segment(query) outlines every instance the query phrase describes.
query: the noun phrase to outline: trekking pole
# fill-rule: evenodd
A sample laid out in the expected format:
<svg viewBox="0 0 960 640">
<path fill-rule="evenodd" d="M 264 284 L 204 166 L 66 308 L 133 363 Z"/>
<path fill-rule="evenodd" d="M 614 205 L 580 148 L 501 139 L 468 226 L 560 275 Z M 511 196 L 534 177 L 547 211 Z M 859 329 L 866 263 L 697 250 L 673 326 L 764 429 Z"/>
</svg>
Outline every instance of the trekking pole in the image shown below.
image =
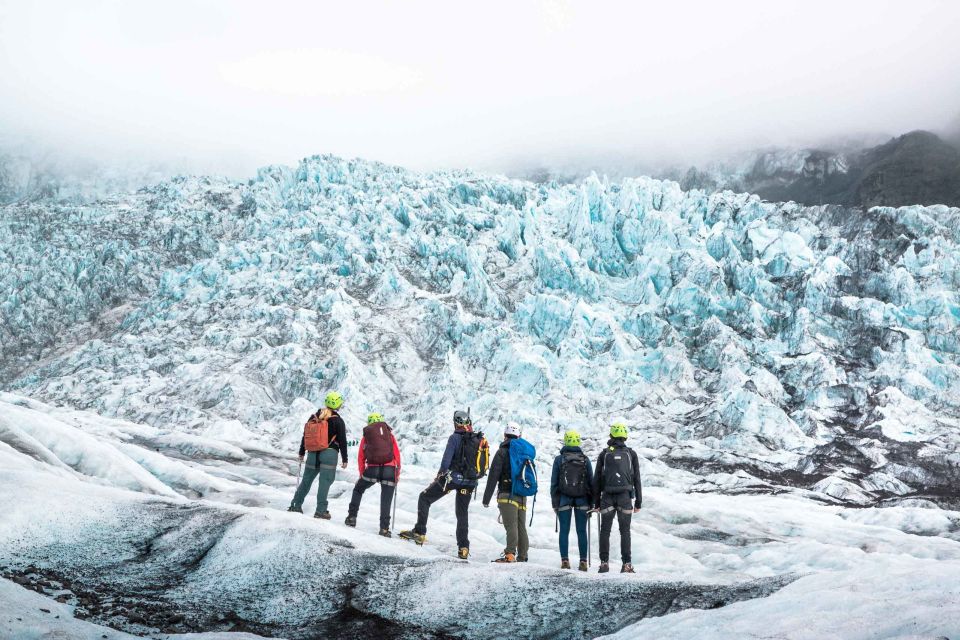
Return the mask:
<svg viewBox="0 0 960 640">
<path fill-rule="evenodd" d="M 390 530 L 392 535 L 396 520 L 396 511 L 398 498 L 399 480 L 395 484 L 394 491 L 392 512 L 391 525 Z"/>
<path fill-rule="evenodd" d="M 601 520 L 600 515 L 598 510 L 598 538 L 599 544 L 603 545 L 602 544 L 602 540 L 601 538 L 602 534 L 601 525 Z"/>
<path fill-rule="evenodd" d="M 297 484 L 298 486 L 300 482 L 302 463 L 303 463 L 302 459 L 298 461 L 297 480 Z"/>
<path fill-rule="evenodd" d="M 558 513 L 555 509 L 555 533 L 558 533 L 559 529 L 558 528 Z"/>
<path fill-rule="evenodd" d="M 587 559 L 588 567 L 592 566 L 591 565 L 592 556 L 591 535 L 592 523 L 589 521 L 592 517 L 592 512 L 588 510 L 587 514 L 588 520 L 587 532 L 588 546 L 588 555 Z"/>
</svg>

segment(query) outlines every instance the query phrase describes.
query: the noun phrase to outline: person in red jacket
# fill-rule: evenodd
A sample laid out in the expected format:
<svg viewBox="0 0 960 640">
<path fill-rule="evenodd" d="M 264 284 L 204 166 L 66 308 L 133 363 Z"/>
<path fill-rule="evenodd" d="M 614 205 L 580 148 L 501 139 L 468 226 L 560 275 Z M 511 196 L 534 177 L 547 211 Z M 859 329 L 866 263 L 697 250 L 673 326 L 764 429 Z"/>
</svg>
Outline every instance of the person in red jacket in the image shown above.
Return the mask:
<svg viewBox="0 0 960 640">
<path fill-rule="evenodd" d="M 355 528 L 360 504 L 364 492 L 375 484 L 381 484 L 380 535 L 391 538 L 390 523 L 390 508 L 395 495 L 396 484 L 399 480 L 401 464 L 399 448 L 391 429 L 386 423 L 380 413 L 371 413 L 368 417 L 368 422 L 359 445 L 358 459 L 360 476 L 354 488 L 345 524 Z"/>
</svg>

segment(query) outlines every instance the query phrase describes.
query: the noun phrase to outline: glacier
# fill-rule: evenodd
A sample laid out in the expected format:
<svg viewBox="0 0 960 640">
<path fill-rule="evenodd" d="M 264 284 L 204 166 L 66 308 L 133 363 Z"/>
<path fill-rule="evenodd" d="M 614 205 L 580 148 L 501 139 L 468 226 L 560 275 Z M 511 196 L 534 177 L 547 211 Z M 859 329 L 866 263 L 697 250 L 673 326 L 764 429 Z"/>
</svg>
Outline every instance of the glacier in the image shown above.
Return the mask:
<svg viewBox="0 0 960 640">
<path fill-rule="evenodd" d="M 0 527 L 0 568 L 8 579 L 56 581 L 48 557 L 95 592 L 148 576 L 164 584 L 137 606 L 190 607 L 189 587 L 225 603 L 226 622 L 188 615 L 183 626 L 131 622 L 116 608 L 85 609 L 97 622 L 135 633 L 237 630 L 277 635 L 324 618 L 390 626 L 397 633 L 486 637 L 482 620 L 461 617 L 463 603 L 450 597 L 431 609 L 419 603 L 460 583 L 496 603 L 517 581 L 493 567 L 452 564 L 452 510 L 436 505 L 429 548 L 421 550 L 343 528 L 274 512 L 289 502 L 302 420 L 333 387 L 346 396 L 343 414 L 351 437 L 358 437 L 367 412 L 378 411 L 395 427 L 409 481 L 399 500 L 400 525 L 413 521 L 417 493 L 434 474 L 454 409 L 470 407 L 477 426 L 497 441 L 507 420 L 517 420 L 541 453 L 545 475 L 564 429 L 580 429 L 588 455 L 595 457 L 614 418 L 628 422 L 650 494 L 635 524 L 634 560 L 644 576 L 636 585 L 584 576 L 597 598 L 616 592 L 636 605 L 612 621 L 608 612 L 556 637 L 643 633 L 685 638 L 740 609 L 761 630 L 768 599 L 799 607 L 816 591 L 892 573 L 939 575 L 960 557 L 960 209 L 941 206 L 860 209 L 765 202 L 755 195 L 681 190 L 677 183 L 642 177 L 613 181 L 594 175 L 576 184 L 533 183 L 459 170 L 424 174 L 369 161 L 315 155 L 295 167 L 267 166 L 249 181 L 190 175 L 95 199 L 28 198 L 0 206 L 0 441 L 4 487 L 17 487 L 52 514 L 6 495 L 2 510 L 32 532 L 33 542 Z M 347 606 L 303 619 L 275 608 L 303 576 L 296 566 L 313 531 L 334 554 L 348 552 L 353 566 L 330 566 Z M 549 508 L 543 506 L 531 534 L 530 582 L 523 611 L 553 605 L 536 593 L 578 589 L 580 577 L 558 576 Z M 504 540 L 493 513 L 474 507 L 475 554 L 495 556 Z M 175 553 L 193 538 L 170 533 L 175 526 L 194 532 L 208 552 L 196 560 Z M 369 572 L 380 557 L 408 594 L 402 598 Z M 355 471 L 351 466 L 334 485 L 333 509 L 343 511 Z M 855 606 L 882 612 L 902 593 L 894 588 Z M 958 633 L 958 603 L 948 599 L 939 634 Z M 272 571 L 270 596 L 251 597 L 251 585 L 263 571 Z M 110 553 L 138 560 L 139 574 L 101 560 Z M 230 554 L 252 538 L 265 541 L 250 557 Z M 64 522 L 76 531 L 69 541 L 56 539 Z M 179 573 L 163 572 L 164 558 L 171 558 Z M 899 621 L 925 615 L 907 607 Z"/>
<path fill-rule="evenodd" d="M 332 387 L 345 393 L 348 426 L 376 408 L 398 425 L 401 442 L 429 454 L 455 407 L 468 406 L 491 426 L 512 417 L 548 438 L 559 425 L 575 425 L 595 436 L 615 417 L 627 419 L 654 461 L 683 466 L 697 475 L 743 471 L 757 479 L 805 489 L 843 481 L 857 486 L 850 499 L 868 504 L 910 496 L 954 506 L 960 402 L 960 210 L 943 207 L 851 209 L 767 203 L 747 194 L 684 192 L 673 182 L 639 178 L 612 183 L 593 176 L 577 185 L 541 185 L 466 172 L 419 174 L 376 163 L 324 156 L 305 159 L 297 168 L 267 167 L 246 183 L 208 177 L 185 177 L 90 205 L 28 202 L 0 207 L 2 275 L 0 378 L 7 389 L 61 405 L 197 433 L 233 421 L 278 443 L 293 444 L 303 415 Z M 878 484 L 868 478 L 879 472 L 896 481 Z"/>
</svg>

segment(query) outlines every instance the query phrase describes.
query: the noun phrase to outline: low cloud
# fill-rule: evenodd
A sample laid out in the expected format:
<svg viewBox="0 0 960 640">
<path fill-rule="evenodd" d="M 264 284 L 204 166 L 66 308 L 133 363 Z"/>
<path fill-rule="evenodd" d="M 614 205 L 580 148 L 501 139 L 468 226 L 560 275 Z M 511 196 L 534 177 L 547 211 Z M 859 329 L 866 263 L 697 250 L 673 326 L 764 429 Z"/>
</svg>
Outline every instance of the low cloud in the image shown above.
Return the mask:
<svg viewBox="0 0 960 640">
<path fill-rule="evenodd" d="M 690 162 L 743 148 L 775 144 L 807 144 L 838 136 L 948 128 L 960 108 L 960 41 L 953 32 L 960 19 L 959 3 L 932 1 L 670 3 L 668 7 L 626 2 L 340 3 L 287 2 L 269 6 L 253 2 L 0 2 L 0 137 L 24 135 L 81 154 L 191 160 L 192 165 L 242 175 L 271 162 L 292 163 L 306 154 L 321 153 L 368 157 L 421 169 L 461 166 L 500 171 L 535 165 Z"/>
</svg>

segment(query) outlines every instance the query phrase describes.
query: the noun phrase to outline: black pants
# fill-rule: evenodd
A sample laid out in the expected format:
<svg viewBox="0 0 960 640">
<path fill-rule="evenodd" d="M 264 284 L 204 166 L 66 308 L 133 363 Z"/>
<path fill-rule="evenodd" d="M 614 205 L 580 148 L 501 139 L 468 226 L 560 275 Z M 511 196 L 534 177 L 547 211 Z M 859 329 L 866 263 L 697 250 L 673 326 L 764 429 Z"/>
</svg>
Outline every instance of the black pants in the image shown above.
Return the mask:
<svg viewBox="0 0 960 640">
<path fill-rule="evenodd" d="M 455 508 L 457 524 L 456 535 L 458 547 L 470 548 L 468 534 L 469 529 L 468 516 L 468 509 L 472 494 L 475 488 L 471 487 L 461 487 L 448 484 L 445 490 L 440 481 L 435 480 L 420 494 L 418 502 L 418 519 L 413 531 L 424 536 L 427 532 L 426 525 L 429 514 L 430 506 L 435 502 L 452 491 L 456 492 Z"/>
<path fill-rule="evenodd" d="M 630 491 L 616 494 L 603 494 L 601 498 L 601 513 L 600 518 L 601 528 L 599 544 L 599 555 L 601 562 L 609 562 L 610 538 L 613 521 L 616 516 L 619 526 L 621 549 L 621 562 L 626 563 L 631 563 L 631 536 L 630 529 L 632 517 L 633 501 Z"/>
<path fill-rule="evenodd" d="M 380 506 L 380 529 L 388 529 L 390 525 L 390 513 L 395 491 L 395 467 L 389 466 L 371 466 L 366 468 L 354 487 L 351 501 L 348 508 L 348 515 L 355 518 L 358 513 L 363 494 L 367 489 L 379 483 L 381 487 Z"/>
</svg>

